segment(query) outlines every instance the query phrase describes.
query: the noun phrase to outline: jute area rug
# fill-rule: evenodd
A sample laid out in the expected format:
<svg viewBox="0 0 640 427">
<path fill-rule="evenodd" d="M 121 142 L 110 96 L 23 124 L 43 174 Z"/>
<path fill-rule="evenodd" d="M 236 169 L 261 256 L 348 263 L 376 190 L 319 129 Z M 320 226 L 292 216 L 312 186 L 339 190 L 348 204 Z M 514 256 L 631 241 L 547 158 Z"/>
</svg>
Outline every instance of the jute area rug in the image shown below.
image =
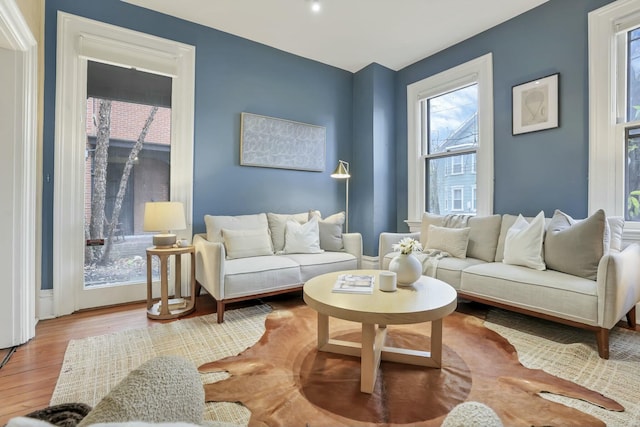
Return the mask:
<svg viewBox="0 0 640 427">
<path fill-rule="evenodd" d="M 232 363 L 234 356 L 255 345 L 265 332 L 265 320 L 272 309 L 266 304 L 227 312 L 224 324 L 215 323 L 215 314 L 158 325 L 154 327 L 77 340 L 70 342 L 51 403 L 82 402 L 93 406 L 129 372 L 145 361 L 161 354 L 177 354 L 189 359 L 197 366 L 224 358 Z M 507 339 L 514 346 L 523 365 L 532 369 L 542 369 L 551 374 L 599 392 L 624 406 L 625 412 L 610 411 L 579 400 L 544 393 L 543 397 L 551 404 L 560 403 L 577 409 L 582 413 L 591 415 L 613 426 L 632 426 L 640 424 L 640 357 L 637 351 L 640 347 L 640 334 L 619 328 L 614 329 L 611 338 L 611 359 L 607 361 L 598 358 L 592 333 L 582 331 L 500 310 L 491 310 L 484 325 Z M 209 402 L 205 419 L 226 421 L 241 424 L 248 424 L 252 413 L 240 404 L 225 402 Z M 202 374 L 203 385 L 224 386 L 231 378 L 224 372 Z M 390 371 L 393 364 L 384 364 L 382 371 Z M 273 311 L 277 317 L 286 308 Z"/>
</svg>

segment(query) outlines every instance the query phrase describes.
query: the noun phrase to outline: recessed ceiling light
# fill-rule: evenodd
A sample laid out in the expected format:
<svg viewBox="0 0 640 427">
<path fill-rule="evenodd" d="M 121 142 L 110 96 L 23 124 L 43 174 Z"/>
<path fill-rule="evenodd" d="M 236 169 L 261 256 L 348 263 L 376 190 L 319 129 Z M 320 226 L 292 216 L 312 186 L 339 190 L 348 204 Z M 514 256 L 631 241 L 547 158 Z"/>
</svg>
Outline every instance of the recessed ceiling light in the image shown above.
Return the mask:
<svg viewBox="0 0 640 427">
<path fill-rule="evenodd" d="M 319 12 L 321 8 L 320 1 L 318 0 L 313 0 L 311 4 L 311 10 L 316 13 L 318 13 Z"/>
</svg>

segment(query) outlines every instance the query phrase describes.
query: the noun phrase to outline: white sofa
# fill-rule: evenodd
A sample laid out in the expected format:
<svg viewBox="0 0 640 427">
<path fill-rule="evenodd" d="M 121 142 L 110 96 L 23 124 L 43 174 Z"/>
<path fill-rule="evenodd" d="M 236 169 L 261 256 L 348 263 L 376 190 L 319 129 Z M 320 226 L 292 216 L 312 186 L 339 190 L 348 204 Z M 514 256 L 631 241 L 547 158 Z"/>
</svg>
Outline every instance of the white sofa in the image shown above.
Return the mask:
<svg viewBox="0 0 640 427">
<path fill-rule="evenodd" d="M 255 215 L 223 216 L 205 215 L 206 233 L 196 234 L 193 240 L 196 253 L 196 280 L 217 302 L 217 321 L 223 323 L 225 304 L 299 290 L 307 280 L 321 274 L 334 271 L 360 269 L 362 254 L 362 236 L 358 233 L 343 234 L 344 212 L 322 219 L 318 211 L 293 214 L 260 213 Z"/>
<path fill-rule="evenodd" d="M 526 218 L 529 229 L 515 227 L 510 231 L 519 218 L 513 215 L 474 217 L 439 216 L 428 213 L 423 214 L 420 233 L 381 233 L 379 241 L 379 266 L 385 270 L 395 254 L 391 246 L 405 236 L 410 236 L 421 241 L 425 251 L 416 255 L 423 263 L 423 271 L 452 285 L 458 292 L 459 298 L 478 302 L 594 331 L 600 358 L 609 359 L 609 331 L 625 316 L 630 326 L 635 327 L 635 308 L 640 299 L 640 245 L 635 243 L 622 248 L 623 219 L 619 217 L 606 217 L 603 211 L 598 211 L 585 220 L 577 221 L 557 210 L 551 218 L 545 218 L 541 212 L 542 226 L 532 234 L 534 218 Z M 527 244 L 537 241 L 539 257 Z M 522 259 L 522 252 L 528 252 L 534 259 Z M 528 231 L 529 237 L 523 251 L 523 237 Z M 442 252 L 458 254 L 442 257 Z"/>
</svg>

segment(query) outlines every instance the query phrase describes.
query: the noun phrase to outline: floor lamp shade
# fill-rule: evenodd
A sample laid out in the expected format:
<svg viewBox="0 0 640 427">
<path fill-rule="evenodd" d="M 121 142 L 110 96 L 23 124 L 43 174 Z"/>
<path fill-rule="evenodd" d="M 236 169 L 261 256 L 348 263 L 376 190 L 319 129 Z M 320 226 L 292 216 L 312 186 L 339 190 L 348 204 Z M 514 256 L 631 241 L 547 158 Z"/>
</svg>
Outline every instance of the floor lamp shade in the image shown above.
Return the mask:
<svg viewBox="0 0 640 427">
<path fill-rule="evenodd" d="M 186 229 L 186 224 L 183 204 L 180 202 L 147 202 L 145 205 L 143 231 L 156 232 L 161 232 L 153 236 L 153 244 L 158 248 L 167 248 L 173 246 L 176 242 L 176 235 L 169 232 L 173 231 Z"/>
<path fill-rule="evenodd" d="M 346 195 L 345 218 L 345 232 L 348 233 L 349 231 L 349 180 L 351 176 L 350 173 L 350 166 L 348 162 L 341 160 L 339 160 L 337 167 L 331 175 L 332 178 L 337 179 L 344 179 L 346 183 Z"/>
</svg>

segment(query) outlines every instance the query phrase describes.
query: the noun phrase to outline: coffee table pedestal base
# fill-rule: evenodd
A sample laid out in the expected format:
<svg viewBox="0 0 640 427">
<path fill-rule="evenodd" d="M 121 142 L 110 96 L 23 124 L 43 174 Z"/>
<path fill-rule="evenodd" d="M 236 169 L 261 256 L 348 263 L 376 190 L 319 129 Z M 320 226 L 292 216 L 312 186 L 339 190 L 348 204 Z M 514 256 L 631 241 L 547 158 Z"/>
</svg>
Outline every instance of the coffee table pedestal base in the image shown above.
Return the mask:
<svg viewBox="0 0 640 427">
<path fill-rule="evenodd" d="M 318 312 L 318 350 L 321 351 L 357 357 L 361 357 L 361 392 L 371 394 L 374 388 L 381 360 L 433 368 L 441 368 L 442 342 L 442 319 L 432 320 L 431 325 L 431 346 L 430 351 L 423 351 L 384 346 L 387 330 L 386 325 L 381 325 L 362 323 L 362 343 L 334 339 L 330 338 L 329 329 L 329 316 Z"/>
</svg>

